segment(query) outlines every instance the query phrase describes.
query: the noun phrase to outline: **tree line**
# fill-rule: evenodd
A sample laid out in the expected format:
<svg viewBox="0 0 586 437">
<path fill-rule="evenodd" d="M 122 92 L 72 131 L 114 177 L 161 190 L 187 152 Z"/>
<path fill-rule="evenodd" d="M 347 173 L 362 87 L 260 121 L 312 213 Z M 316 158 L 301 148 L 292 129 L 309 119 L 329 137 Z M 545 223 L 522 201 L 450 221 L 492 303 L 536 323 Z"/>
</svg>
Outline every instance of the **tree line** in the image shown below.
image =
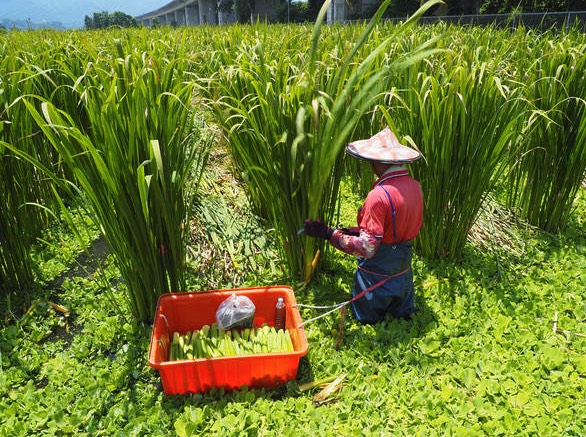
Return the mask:
<svg viewBox="0 0 586 437">
<path fill-rule="evenodd" d="M 106 28 L 114 26 L 127 27 L 138 27 L 139 23 L 133 16 L 120 11 L 110 13 L 106 11 L 94 12 L 92 16 L 86 15 L 84 19 L 85 29 L 95 29 Z"/>
</svg>

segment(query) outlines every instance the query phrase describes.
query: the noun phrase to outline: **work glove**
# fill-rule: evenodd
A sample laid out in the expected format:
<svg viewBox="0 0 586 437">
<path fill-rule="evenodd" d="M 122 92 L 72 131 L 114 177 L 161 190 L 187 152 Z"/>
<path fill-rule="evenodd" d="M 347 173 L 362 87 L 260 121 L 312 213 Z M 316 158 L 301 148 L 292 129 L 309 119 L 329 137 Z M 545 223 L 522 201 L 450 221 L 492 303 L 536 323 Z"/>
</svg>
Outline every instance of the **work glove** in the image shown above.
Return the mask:
<svg viewBox="0 0 586 437">
<path fill-rule="evenodd" d="M 306 219 L 304 222 L 304 230 L 307 236 L 322 238 L 329 240 L 332 235 L 334 230 L 326 225 L 321 219 L 315 220 Z"/>
</svg>

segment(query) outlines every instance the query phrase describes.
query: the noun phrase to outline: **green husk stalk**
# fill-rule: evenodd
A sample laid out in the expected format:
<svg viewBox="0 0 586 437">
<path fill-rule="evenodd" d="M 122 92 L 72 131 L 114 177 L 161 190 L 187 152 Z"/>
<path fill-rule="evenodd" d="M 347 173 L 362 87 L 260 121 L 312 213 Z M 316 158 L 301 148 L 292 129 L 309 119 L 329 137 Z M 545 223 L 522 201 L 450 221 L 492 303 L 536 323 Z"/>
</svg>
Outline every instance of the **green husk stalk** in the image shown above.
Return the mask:
<svg viewBox="0 0 586 437">
<path fill-rule="evenodd" d="M 295 351 L 289 330 L 279 329 L 268 325 L 240 330 L 220 330 L 215 323 L 211 325 L 204 325 L 201 329 L 183 334 L 173 332 L 170 349 L 169 361 L 198 359 L 267 353 L 273 354 L 277 353 L 290 353 Z"/>
</svg>

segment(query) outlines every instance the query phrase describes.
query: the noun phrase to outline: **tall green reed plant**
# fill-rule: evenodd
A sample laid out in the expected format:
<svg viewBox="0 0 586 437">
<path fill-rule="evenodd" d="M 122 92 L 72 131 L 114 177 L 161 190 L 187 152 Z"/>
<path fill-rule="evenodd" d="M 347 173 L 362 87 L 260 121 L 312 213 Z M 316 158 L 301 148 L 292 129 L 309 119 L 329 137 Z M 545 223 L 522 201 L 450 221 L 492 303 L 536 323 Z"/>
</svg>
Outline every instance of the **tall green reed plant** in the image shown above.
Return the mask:
<svg viewBox="0 0 586 437">
<path fill-rule="evenodd" d="M 385 1 L 373 18 L 362 30 L 356 43 L 348 50 L 339 26 L 331 29 L 339 32 L 335 46 L 320 44 L 325 13 L 329 5 L 328 0 L 322 8 L 312 32 L 310 51 L 299 51 L 299 45 L 286 57 L 283 51 L 271 53 L 267 43 L 259 37 L 254 45 L 243 44 L 235 62 L 221 69 L 205 90 L 209 104 L 225 134 L 238 172 L 246 182 L 251 202 L 258 211 L 271 219 L 280 236 L 289 274 L 302 278 L 307 283 L 312 277 L 323 241 L 299 236 L 298 231 L 305 218 L 322 218 L 328 221 L 333 219 L 342 167 L 341 162 L 344 148 L 362 116 L 373 108 L 392 76 L 392 71 L 426 55 L 431 41 L 404 55 L 400 62 L 384 63 L 384 53 L 389 44 L 411 29 L 417 18 L 438 1 L 430 1 L 401 26 L 396 27 L 376 46 L 368 47 L 369 41 L 390 1 Z"/>
<path fill-rule="evenodd" d="M 50 78 L 35 62 L 42 62 L 43 56 L 18 49 L 13 50 L 5 40 L 0 57 L 0 298 L 6 298 L 7 307 L 11 306 L 10 302 L 12 295 L 17 293 L 21 295 L 32 288 L 35 279 L 34 270 L 30 256 L 31 248 L 40 232 L 49 222 L 50 216 L 45 209 L 35 206 L 42 204 L 49 207 L 53 202 L 53 195 L 50 184 L 31 164 L 11 151 L 8 144 L 22 152 L 34 155 L 38 161 L 53 169 L 56 174 L 61 173 L 56 154 L 47 147 L 44 138 L 38 135 L 36 125 L 20 98 L 21 95 L 37 93 Z M 17 34 L 13 37 L 26 42 L 32 42 L 30 36 Z"/>
<path fill-rule="evenodd" d="M 510 145 L 517 134 L 522 112 L 517 89 L 505 86 L 499 77 L 491 73 L 491 65 L 485 62 L 466 63 L 455 52 L 452 57 L 445 56 L 442 68 L 429 73 L 413 71 L 412 87 L 389 95 L 388 105 L 397 107 L 392 113 L 382 109 L 387 122 L 411 137 L 423 153 L 425 160 L 412 165 L 412 172 L 421 183 L 425 199 L 424 225 L 415 243 L 416 250 L 425 257 L 456 259 L 461 256 L 469 232 L 477 217 L 483 201 L 506 166 L 506 160 Z"/>
<path fill-rule="evenodd" d="M 575 197 L 583 181 L 586 168 L 586 141 L 584 141 L 586 121 L 586 46 L 583 36 L 570 32 L 560 41 L 545 38 L 541 44 L 542 53 L 536 60 L 534 66 L 527 74 L 525 93 L 531 115 L 527 119 L 520 148 L 515 158 L 515 165 L 511 170 L 509 203 L 517 208 L 530 223 L 546 231 L 557 232 L 568 224 Z"/>
<path fill-rule="evenodd" d="M 83 132 L 70 115 L 40 97 L 41 110 L 30 97 L 25 102 L 34 119 L 74 177 L 74 182 L 87 203 L 91 216 L 103 233 L 106 242 L 112 251 L 126 286 L 129 306 L 135 319 L 145 321 L 152 319 L 159 295 L 166 292 L 184 290 L 185 249 L 188 230 L 186 184 L 195 167 L 202 172 L 207 158 L 207 143 L 202 141 L 200 127 L 195 125 L 195 112 L 192 106 L 193 84 L 184 82 L 185 64 L 184 46 L 180 45 L 171 59 L 159 55 L 156 44 L 151 51 L 126 53 L 121 41 L 117 42 L 117 56 L 100 60 L 77 81 L 75 89 L 87 109 L 91 130 Z"/>
</svg>

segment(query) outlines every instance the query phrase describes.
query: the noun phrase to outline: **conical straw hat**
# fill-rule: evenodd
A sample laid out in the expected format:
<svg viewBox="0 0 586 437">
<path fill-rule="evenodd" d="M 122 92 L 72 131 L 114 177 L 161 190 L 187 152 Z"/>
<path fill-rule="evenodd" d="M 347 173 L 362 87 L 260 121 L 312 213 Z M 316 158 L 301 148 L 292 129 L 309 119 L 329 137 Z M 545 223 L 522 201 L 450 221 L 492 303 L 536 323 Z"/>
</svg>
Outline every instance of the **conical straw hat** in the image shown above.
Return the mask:
<svg viewBox="0 0 586 437">
<path fill-rule="evenodd" d="M 410 163 L 417 160 L 422 156 L 419 151 L 401 144 L 391 130 L 388 127 L 368 139 L 355 141 L 348 144 L 345 151 L 350 155 L 359 158 L 383 163 L 396 164 L 401 164 Z"/>
</svg>

